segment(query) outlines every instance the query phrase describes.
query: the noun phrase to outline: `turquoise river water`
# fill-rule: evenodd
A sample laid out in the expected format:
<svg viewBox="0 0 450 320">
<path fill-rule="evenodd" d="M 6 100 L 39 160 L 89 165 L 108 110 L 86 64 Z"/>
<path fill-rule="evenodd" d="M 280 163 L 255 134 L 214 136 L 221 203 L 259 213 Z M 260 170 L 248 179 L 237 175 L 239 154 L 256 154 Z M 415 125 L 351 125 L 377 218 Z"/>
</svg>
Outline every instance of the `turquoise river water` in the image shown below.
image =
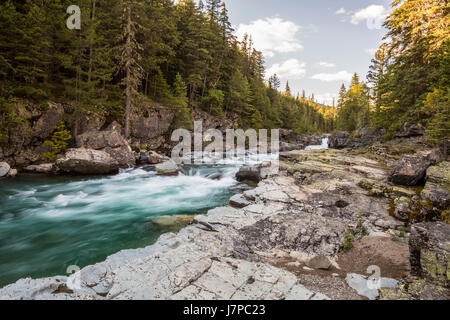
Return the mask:
<svg viewBox="0 0 450 320">
<path fill-rule="evenodd" d="M 231 196 L 236 193 L 239 187 L 234 177 L 239 167 L 235 164 L 188 167 L 189 174 L 172 177 L 157 176 L 153 166 L 126 170 L 115 176 L 77 177 L 22 176 L 11 179 L 0 179 L 0 287 L 7 285 L 25 277 L 38 278 L 65 274 L 68 267 L 74 265 L 82 267 L 103 261 L 106 257 L 123 249 L 130 249 L 143 247 L 153 244 L 161 234 L 170 231 L 166 227 L 153 223 L 152 219 L 164 216 L 205 214 L 209 209 L 227 204 Z M 206 178 L 210 173 L 223 172 L 221 180 L 213 180 Z"/>
</svg>

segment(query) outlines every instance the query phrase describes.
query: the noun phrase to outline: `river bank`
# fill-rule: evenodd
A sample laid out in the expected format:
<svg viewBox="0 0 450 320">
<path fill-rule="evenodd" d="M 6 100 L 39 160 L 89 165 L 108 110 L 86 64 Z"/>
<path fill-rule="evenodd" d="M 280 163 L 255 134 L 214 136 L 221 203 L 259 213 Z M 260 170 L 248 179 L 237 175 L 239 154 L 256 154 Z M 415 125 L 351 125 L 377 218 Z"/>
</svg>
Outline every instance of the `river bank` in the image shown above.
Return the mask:
<svg viewBox="0 0 450 320">
<path fill-rule="evenodd" d="M 212 209 L 205 215 L 195 217 L 192 224 L 178 232 L 162 235 L 154 245 L 142 249 L 122 251 L 107 258 L 104 262 L 88 267 L 69 277 L 57 277 L 37 280 L 23 279 L 0 290 L 0 299 L 300 299 L 342 299 L 397 298 L 418 299 L 431 292 L 434 299 L 445 297 L 449 292 L 445 290 L 448 247 L 448 225 L 440 225 L 442 237 L 435 241 L 442 244 L 427 249 L 423 254 L 431 263 L 417 264 L 412 256 L 419 249 L 411 247 L 411 239 L 418 240 L 415 224 L 401 221 L 392 215 L 391 205 L 402 198 L 413 198 L 417 193 L 414 187 L 401 187 L 389 182 L 392 167 L 386 154 L 377 160 L 380 152 L 368 152 L 364 150 L 310 150 L 281 153 L 281 173 L 267 178 L 259 183 L 256 189 L 246 191 L 232 202 L 235 207 L 229 206 Z M 370 265 L 379 267 L 385 290 L 370 289 L 367 285 L 367 269 Z M 422 280 L 428 289 L 410 292 Z M 418 268 L 423 272 L 421 278 L 411 278 L 412 271 Z M 446 179 L 439 184 L 447 188 L 449 183 Z M 439 223 L 433 221 L 431 226 L 419 226 L 426 229 Z M 439 180 L 430 176 L 430 182 L 435 183 Z M 438 165 L 448 170 L 445 162 Z"/>
</svg>

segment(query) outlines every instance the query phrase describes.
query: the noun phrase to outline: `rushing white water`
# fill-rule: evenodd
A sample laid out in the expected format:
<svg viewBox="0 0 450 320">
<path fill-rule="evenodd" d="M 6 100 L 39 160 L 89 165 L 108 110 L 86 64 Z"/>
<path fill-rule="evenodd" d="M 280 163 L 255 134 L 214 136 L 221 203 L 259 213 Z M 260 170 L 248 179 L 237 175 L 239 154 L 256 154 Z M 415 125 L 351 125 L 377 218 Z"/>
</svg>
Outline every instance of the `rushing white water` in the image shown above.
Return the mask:
<svg viewBox="0 0 450 320">
<path fill-rule="evenodd" d="M 318 150 L 327 149 L 329 148 L 328 141 L 329 141 L 328 137 L 322 139 L 322 144 L 320 145 L 312 145 L 305 148 L 305 150 Z"/>
<path fill-rule="evenodd" d="M 0 179 L 0 287 L 24 277 L 43 277 L 61 274 L 65 274 L 66 268 L 71 265 L 84 266 L 102 261 L 109 255 L 121 250 L 143 247 L 151 244 L 163 233 L 171 231 L 151 221 L 161 216 L 194 215 L 206 213 L 210 209 L 228 204 L 230 197 L 241 190 L 242 186 L 235 180 L 236 173 L 243 164 L 253 164 L 268 160 L 277 159 L 278 155 L 257 156 L 249 153 L 246 160 L 237 158 L 225 159 L 215 162 L 206 156 L 205 164 L 185 166 L 184 173 L 174 177 L 157 176 L 154 166 L 149 166 L 121 171 L 118 175 L 95 177 L 67 177 L 23 176 L 12 179 Z M 220 177 L 216 180 L 207 178 L 210 175 L 220 173 Z"/>
</svg>

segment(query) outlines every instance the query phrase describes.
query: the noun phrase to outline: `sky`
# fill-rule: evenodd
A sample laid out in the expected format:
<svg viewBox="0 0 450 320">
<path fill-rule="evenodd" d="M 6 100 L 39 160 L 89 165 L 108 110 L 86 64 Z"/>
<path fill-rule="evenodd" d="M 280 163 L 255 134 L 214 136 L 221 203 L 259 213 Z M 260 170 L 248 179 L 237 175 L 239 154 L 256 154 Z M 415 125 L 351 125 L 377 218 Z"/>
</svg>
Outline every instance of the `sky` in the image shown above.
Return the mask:
<svg viewBox="0 0 450 320">
<path fill-rule="evenodd" d="M 241 40 L 245 33 L 252 35 L 256 49 L 263 52 L 266 60 L 267 78 L 276 73 L 280 78 L 283 91 L 287 80 L 294 95 L 304 89 L 309 97 L 313 92 L 318 102 L 331 105 L 333 98 L 337 98 L 342 83 L 349 84 L 353 73 L 357 72 L 363 81 L 366 77 L 370 63 L 375 51 L 381 43 L 386 31 L 381 25 L 391 9 L 391 0 L 246 0 L 224 0 L 229 12 L 230 19 L 234 27 L 236 36 Z"/>
</svg>

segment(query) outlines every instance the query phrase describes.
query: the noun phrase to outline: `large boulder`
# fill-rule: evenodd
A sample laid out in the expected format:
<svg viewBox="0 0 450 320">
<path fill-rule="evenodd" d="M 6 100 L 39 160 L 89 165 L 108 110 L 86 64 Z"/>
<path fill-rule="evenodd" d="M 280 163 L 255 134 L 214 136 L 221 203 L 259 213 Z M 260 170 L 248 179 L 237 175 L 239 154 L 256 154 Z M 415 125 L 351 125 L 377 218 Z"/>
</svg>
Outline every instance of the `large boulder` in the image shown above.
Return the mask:
<svg viewBox="0 0 450 320">
<path fill-rule="evenodd" d="M 119 163 L 111 155 L 104 151 L 82 148 L 76 149 L 69 149 L 66 153 L 64 157 L 57 160 L 57 167 L 63 172 L 71 174 L 80 174 L 84 175 L 97 174 L 104 174 L 117 173 L 120 167 Z"/>
<path fill-rule="evenodd" d="M 115 130 L 109 131 L 90 131 L 76 137 L 77 147 L 103 151 L 107 153 L 118 162 L 120 168 L 127 168 L 136 164 L 136 158 L 130 146 L 125 138 L 123 138 L 119 132 Z"/>
<path fill-rule="evenodd" d="M 425 132 L 424 128 L 416 124 L 410 126 L 406 124 L 399 129 L 396 135 L 396 137 L 402 138 L 413 137 L 423 136 L 425 133 Z"/>
<path fill-rule="evenodd" d="M 426 172 L 430 165 L 430 161 L 419 157 L 409 156 L 404 156 L 396 162 L 389 176 L 389 181 L 393 183 L 398 185 L 411 186 L 415 186 L 422 182 L 426 176 Z"/>
<path fill-rule="evenodd" d="M 0 162 L 0 177 L 3 177 L 7 175 L 11 168 L 10 167 L 8 163 L 4 162 Z"/>
<path fill-rule="evenodd" d="M 427 182 L 424 189 L 421 194 L 422 200 L 430 204 L 434 207 L 441 212 L 449 209 L 450 205 L 450 161 L 446 161 L 438 164 L 427 169 Z"/>
<path fill-rule="evenodd" d="M 411 227 L 411 234 L 409 242 L 410 252 L 410 259 L 412 271 L 412 275 L 426 278 L 434 282 L 447 286 L 449 285 L 450 277 L 450 271 L 449 267 L 450 259 L 450 225 L 440 222 L 429 222 L 416 224 Z"/>
<path fill-rule="evenodd" d="M 240 169 L 236 175 L 236 179 L 240 182 L 249 182 L 258 183 L 262 180 L 267 178 L 271 173 L 272 167 L 272 163 L 270 162 L 266 162 L 253 166 L 245 166 L 241 168 Z"/>
<path fill-rule="evenodd" d="M 344 131 L 341 131 L 336 133 L 329 138 L 329 144 L 330 148 L 339 149 L 353 147 L 355 143 L 355 138 L 351 136 L 348 132 Z"/>
</svg>

